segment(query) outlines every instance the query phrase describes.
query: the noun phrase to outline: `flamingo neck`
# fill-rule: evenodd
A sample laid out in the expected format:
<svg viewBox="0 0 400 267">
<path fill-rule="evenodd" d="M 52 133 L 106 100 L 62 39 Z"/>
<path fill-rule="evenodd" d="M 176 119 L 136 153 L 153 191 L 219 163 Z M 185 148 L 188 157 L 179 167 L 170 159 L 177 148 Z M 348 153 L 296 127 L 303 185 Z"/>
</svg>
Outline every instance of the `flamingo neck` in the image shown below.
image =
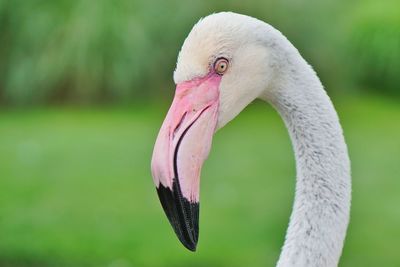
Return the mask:
<svg viewBox="0 0 400 267">
<path fill-rule="evenodd" d="M 294 204 L 284 244 L 277 266 L 283 267 L 292 266 L 337 266 L 342 250 L 348 223 L 351 198 L 351 188 L 350 165 L 346 146 L 337 114 L 330 100 L 313 70 L 305 61 L 296 50 L 289 47 L 289 53 L 281 53 L 286 57 L 276 74 L 276 83 L 268 89 L 263 98 L 272 104 L 282 116 L 290 135 L 295 155 L 297 177 Z"/>
</svg>

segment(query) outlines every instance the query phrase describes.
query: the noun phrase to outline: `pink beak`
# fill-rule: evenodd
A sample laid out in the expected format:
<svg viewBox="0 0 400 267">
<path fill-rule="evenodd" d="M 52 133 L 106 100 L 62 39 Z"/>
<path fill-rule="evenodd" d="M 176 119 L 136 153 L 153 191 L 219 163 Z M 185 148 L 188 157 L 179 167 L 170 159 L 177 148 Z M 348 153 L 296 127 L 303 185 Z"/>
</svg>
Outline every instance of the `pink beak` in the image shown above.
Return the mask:
<svg viewBox="0 0 400 267">
<path fill-rule="evenodd" d="M 202 78 L 178 84 L 173 102 L 163 123 L 155 144 L 151 166 L 153 178 L 163 208 L 174 230 L 182 244 L 190 250 L 195 251 L 198 239 L 199 201 L 199 188 L 201 168 L 209 153 L 214 132 L 217 124 L 219 100 L 219 87 L 221 76 L 212 73 Z"/>
</svg>

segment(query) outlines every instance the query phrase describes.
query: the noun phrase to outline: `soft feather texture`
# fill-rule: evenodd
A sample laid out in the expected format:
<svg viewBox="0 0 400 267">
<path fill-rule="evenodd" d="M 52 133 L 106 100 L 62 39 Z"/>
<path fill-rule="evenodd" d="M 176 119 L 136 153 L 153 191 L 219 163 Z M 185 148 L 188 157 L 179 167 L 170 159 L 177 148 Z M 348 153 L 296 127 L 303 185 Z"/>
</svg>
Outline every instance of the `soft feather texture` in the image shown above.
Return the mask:
<svg viewBox="0 0 400 267">
<path fill-rule="evenodd" d="M 222 127 L 237 115 L 241 110 L 255 99 L 260 98 L 272 104 L 281 115 L 288 129 L 292 141 L 296 159 L 296 167 L 297 173 L 295 199 L 286 239 L 277 266 L 337 266 L 342 249 L 349 218 L 351 191 L 350 164 L 347 149 L 337 115 L 331 102 L 315 73 L 289 41 L 278 31 L 266 23 L 250 17 L 229 12 L 223 12 L 208 16 L 196 24 L 185 41 L 179 55 L 174 77 L 175 82 L 179 83 L 206 75 L 211 69 L 216 58 L 224 57 L 230 60 L 229 68 L 221 80 L 218 128 Z"/>
</svg>

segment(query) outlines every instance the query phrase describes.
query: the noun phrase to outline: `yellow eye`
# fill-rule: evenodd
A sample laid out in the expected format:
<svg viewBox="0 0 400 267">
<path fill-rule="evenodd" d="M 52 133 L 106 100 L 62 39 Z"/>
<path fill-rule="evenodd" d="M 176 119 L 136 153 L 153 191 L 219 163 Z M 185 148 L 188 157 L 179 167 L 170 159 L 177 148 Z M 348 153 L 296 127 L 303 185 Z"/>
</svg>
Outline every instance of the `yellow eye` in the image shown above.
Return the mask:
<svg viewBox="0 0 400 267">
<path fill-rule="evenodd" d="M 225 73 L 227 71 L 228 67 L 228 63 L 229 63 L 227 59 L 223 58 L 220 58 L 215 62 L 214 67 L 216 73 L 221 75 Z"/>
</svg>

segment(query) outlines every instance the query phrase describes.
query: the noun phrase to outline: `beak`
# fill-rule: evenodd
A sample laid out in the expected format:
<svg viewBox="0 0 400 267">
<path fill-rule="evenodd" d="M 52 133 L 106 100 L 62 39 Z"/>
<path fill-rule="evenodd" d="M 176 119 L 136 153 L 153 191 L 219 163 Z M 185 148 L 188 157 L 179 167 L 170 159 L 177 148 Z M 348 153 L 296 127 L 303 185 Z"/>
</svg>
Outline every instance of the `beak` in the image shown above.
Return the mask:
<svg viewBox="0 0 400 267">
<path fill-rule="evenodd" d="M 151 164 L 153 179 L 163 208 L 176 234 L 183 245 L 191 251 L 195 251 L 198 240 L 199 230 L 199 188 L 201 168 L 209 153 L 213 135 L 215 131 L 218 117 L 219 95 L 219 87 L 221 76 L 209 73 L 206 77 L 178 84 L 173 102 L 164 121 L 156 141 Z"/>
</svg>

